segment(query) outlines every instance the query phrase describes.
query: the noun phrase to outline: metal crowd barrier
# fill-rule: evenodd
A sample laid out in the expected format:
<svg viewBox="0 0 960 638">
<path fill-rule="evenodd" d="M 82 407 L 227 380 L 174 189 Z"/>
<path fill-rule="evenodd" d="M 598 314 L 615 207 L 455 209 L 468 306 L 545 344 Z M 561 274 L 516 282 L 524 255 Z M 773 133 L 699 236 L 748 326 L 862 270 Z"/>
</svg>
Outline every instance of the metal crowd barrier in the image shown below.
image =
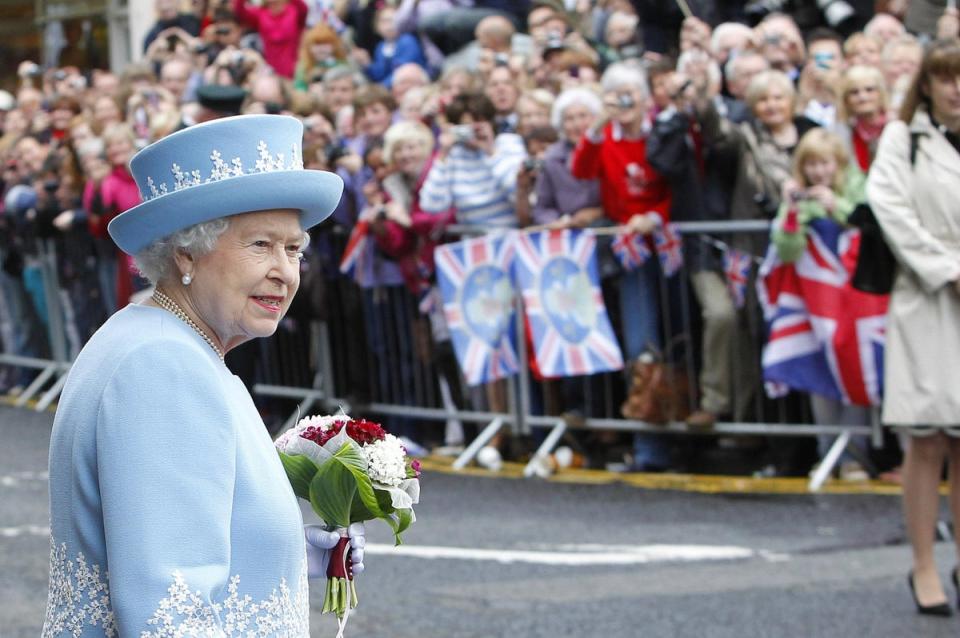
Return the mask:
<svg viewBox="0 0 960 638">
<path fill-rule="evenodd" d="M 410 328 L 423 320 L 401 286 L 391 291 L 350 291 L 350 284 L 335 280 L 326 287 L 336 291 L 327 305 L 332 315 L 310 332 L 316 337 L 311 346 L 316 355 L 317 373 L 310 387 L 295 387 L 275 382 L 267 375 L 252 387 L 256 395 L 294 400 L 299 404 L 282 427 L 290 427 L 298 417 L 319 405 L 326 411 L 341 409 L 402 421 L 475 423 L 483 427 L 453 463 L 456 469 L 465 468 L 497 433 L 507 427 L 518 433 L 528 433 L 533 429 L 548 430 L 523 473 L 533 477 L 536 465 L 554 450 L 567 430 L 640 432 L 672 435 L 802 437 L 828 435 L 837 437 L 809 482 L 809 490 L 816 491 L 824 484 L 854 436 L 869 436 L 874 446 L 879 446 L 883 436 L 876 417 L 872 426 L 818 425 L 792 420 L 785 400 L 764 399 L 762 386 L 748 389 L 755 402 L 752 417 L 720 422 L 708 430 L 693 429 L 681 421 L 663 425 L 623 419 L 613 398 L 622 394 L 622 372 L 601 374 L 583 380 L 586 404 L 597 408 L 575 421 L 553 414 L 533 413 L 533 394 L 542 395 L 542 385 L 531 377 L 525 346 L 525 324 L 518 309 L 516 326 L 520 372 L 507 386 L 506 411 L 491 410 L 478 391 L 464 388 L 462 376 L 438 375 L 437 367 L 403 339 L 416 339 Z M 710 244 L 723 243 L 715 238 L 745 233 L 769 233 L 769 223 L 764 221 L 684 222 L 676 226 L 682 234 L 708 235 Z M 680 333 L 688 338 L 684 356 L 692 403 L 697 387 L 693 354 L 697 345 L 689 342 L 692 322 L 686 271 L 676 275 L 680 288 Z M 360 354 L 346 344 L 361 345 L 353 333 L 359 317 L 340 317 L 337 303 L 356 304 L 343 296 L 358 295 L 366 298 L 359 305 L 376 316 L 366 318 L 366 344 L 377 344 Z M 344 382 L 350 358 L 362 358 L 366 368 L 365 392 L 356 392 Z M 443 385 L 460 384 L 460 402 L 451 401 Z M 485 231 L 471 227 L 452 227 L 448 232 L 472 236 Z M 376 295 L 386 295 L 387 304 L 371 303 Z M 779 417 L 774 422 L 763 418 L 772 411 Z M 673 335 L 665 333 L 663 343 L 668 343 Z M 661 284 L 661 300 L 665 300 L 664 288 Z M 760 343 L 756 345 L 758 367 Z M 665 313 L 670 304 L 661 304 Z M 756 369 L 757 380 L 763 375 Z"/>
<path fill-rule="evenodd" d="M 811 492 L 821 488 L 853 436 L 869 436 L 876 447 L 882 436 L 876 417 L 872 426 L 816 425 L 792 420 L 784 400 L 765 400 L 759 387 L 747 389 L 755 397 L 752 417 L 720 422 L 707 431 L 690 428 L 683 421 L 661 425 L 620 418 L 618 409 L 624 383 L 621 372 L 601 374 L 581 380 L 589 412 L 576 421 L 533 409 L 534 395 L 543 396 L 543 384 L 532 378 L 527 360 L 524 323 L 518 294 L 516 320 L 520 374 L 506 384 L 505 410 L 492 410 L 482 390 L 466 388 L 450 348 L 431 339 L 429 319 L 419 313 L 415 299 L 402 287 L 362 290 L 327 264 L 323 283 L 325 290 L 323 317 L 310 314 L 286 319 L 275 337 L 253 343 L 249 381 L 254 394 L 266 399 L 297 402 L 297 407 L 279 427 L 285 429 L 316 406 L 325 411 L 342 409 L 360 414 L 375 414 L 391 421 L 391 429 L 412 435 L 415 422 L 474 424 L 482 426 L 453 464 L 463 469 L 500 430 L 507 427 L 518 433 L 547 430 L 523 474 L 533 477 L 535 466 L 554 450 L 567 430 L 640 432 L 674 435 L 803 437 L 826 435 L 837 437 L 809 484 Z M 69 306 L 59 285 L 56 246 L 50 240 L 36 243 L 36 262 L 42 276 L 50 358 L 0 352 L 0 367 L 39 371 L 14 401 L 23 407 L 36 397 L 35 410 L 46 410 L 60 393 L 70 367 L 73 347 L 68 341 Z M 763 221 L 685 222 L 677 225 L 680 233 L 702 235 L 715 245 L 720 237 L 746 233 L 769 233 L 769 224 Z M 690 308 L 687 272 L 676 275 L 680 288 L 680 334 L 687 337 L 684 359 L 693 409 L 696 389 L 694 350 L 690 338 L 694 321 Z M 333 231 L 328 237 L 333 255 L 338 256 L 346 242 L 346 233 Z M 484 231 L 471 227 L 452 227 L 448 232 L 468 235 Z M 776 420 L 764 419 L 765 411 L 776 413 Z M 673 335 L 663 334 L 663 343 L 669 343 Z M 0 299 L 0 324 L 3 320 L 3 303 Z M 668 313 L 670 304 L 661 303 L 662 310 Z M 666 298 L 661 280 L 661 302 Z M 662 324 L 675 325 L 671 317 Z"/>
<path fill-rule="evenodd" d="M 42 285 L 42 295 L 46 320 L 43 324 L 49 350 L 50 357 L 27 356 L 9 351 L 0 352 L 0 365 L 16 369 L 37 370 L 37 374 L 16 397 L 13 404 L 18 407 L 26 406 L 31 400 L 38 396 L 34 409 L 39 412 L 47 409 L 59 395 L 66 381 L 66 375 L 72 363 L 68 351 L 64 304 L 61 297 L 56 248 L 52 240 L 36 240 L 35 252 L 30 261 L 31 266 L 39 269 Z M 23 290 L 23 298 L 16 300 L 9 298 L 0 302 L 3 307 L 3 321 L 7 323 L 6 338 L 10 340 L 10 335 L 25 327 L 10 325 L 24 320 L 25 312 L 13 317 L 8 311 L 13 304 L 26 304 L 31 302 Z M 4 291 L 8 294 L 22 294 L 9 288 L 22 285 L 4 272 L 3 277 L 8 278 Z"/>
</svg>

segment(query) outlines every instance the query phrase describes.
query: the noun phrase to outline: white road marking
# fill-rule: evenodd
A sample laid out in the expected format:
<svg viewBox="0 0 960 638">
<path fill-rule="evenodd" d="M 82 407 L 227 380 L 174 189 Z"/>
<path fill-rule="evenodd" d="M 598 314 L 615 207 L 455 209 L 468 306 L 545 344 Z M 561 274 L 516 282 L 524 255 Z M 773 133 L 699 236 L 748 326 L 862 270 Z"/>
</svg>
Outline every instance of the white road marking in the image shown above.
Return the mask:
<svg viewBox="0 0 960 638">
<path fill-rule="evenodd" d="M 757 556 L 757 552 L 748 548 L 732 546 L 686 545 L 670 545 L 662 544 L 636 546 L 568 545 L 558 546 L 555 551 L 530 550 L 482 549 L 458 547 L 405 545 L 395 547 L 390 544 L 366 544 L 365 553 L 373 555 L 402 556 L 429 559 L 448 559 L 498 562 L 503 564 L 526 563 L 560 566 L 619 565 L 671 562 L 689 562 L 748 559 Z"/>
<path fill-rule="evenodd" d="M 16 472 L 8 474 L 0 475 L 0 487 L 14 487 L 25 482 L 49 481 L 49 473 L 45 471 L 41 472 L 25 471 L 23 472 Z"/>
<path fill-rule="evenodd" d="M 22 536 L 33 536 L 48 537 L 50 534 L 50 526 L 26 525 L 21 526 L 7 527 L 0 527 L 0 537 L 6 538 L 10 538 Z"/>
</svg>

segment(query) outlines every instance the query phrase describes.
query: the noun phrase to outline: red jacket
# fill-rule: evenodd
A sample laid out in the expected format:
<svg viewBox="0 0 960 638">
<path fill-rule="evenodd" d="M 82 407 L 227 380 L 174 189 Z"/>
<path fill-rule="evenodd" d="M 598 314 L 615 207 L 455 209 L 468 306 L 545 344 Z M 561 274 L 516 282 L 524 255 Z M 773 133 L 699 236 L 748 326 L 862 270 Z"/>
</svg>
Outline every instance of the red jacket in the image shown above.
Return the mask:
<svg viewBox="0 0 960 638">
<path fill-rule="evenodd" d="M 579 142 L 572 157 L 572 174 L 579 179 L 599 179 L 602 205 L 607 217 L 618 224 L 626 223 L 633 215 L 654 212 L 658 214 L 664 223 L 669 221 L 671 194 L 667 180 L 649 165 L 646 155 L 646 139 L 623 139 L 618 125 L 611 123 L 604 128 L 602 141 L 595 143 L 586 134 Z"/>
<path fill-rule="evenodd" d="M 255 7 L 246 5 L 245 0 L 233 0 L 233 10 L 238 20 L 256 30 L 260 35 L 263 45 L 263 57 L 277 74 L 289 78 L 293 77 L 297 62 L 300 39 L 305 26 L 308 8 L 303 0 L 290 0 L 277 14 L 264 7 Z"/>
</svg>

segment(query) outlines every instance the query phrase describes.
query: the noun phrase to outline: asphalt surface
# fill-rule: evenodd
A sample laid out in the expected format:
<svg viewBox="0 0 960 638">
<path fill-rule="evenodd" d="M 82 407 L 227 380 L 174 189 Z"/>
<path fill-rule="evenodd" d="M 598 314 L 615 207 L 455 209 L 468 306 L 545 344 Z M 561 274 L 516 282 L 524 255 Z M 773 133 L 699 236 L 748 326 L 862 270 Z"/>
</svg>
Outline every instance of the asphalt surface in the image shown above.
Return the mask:
<svg viewBox="0 0 960 638">
<path fill-rule="evenodd" d="M 948 620 L 916 616 L 905 582 L 909 564 L 897 497 L 873 495 L 712 495 L 646 490 L 619 484 L 583 485 L 434 473 L 425 473 L 417 523 L 407 532 L 402 556 L 392 549 L 385 524 L 368 524 L 368 540 L 373 546 L 358 584 L 362 604 L 351 618 L 346 635 L 370 637 L 634 637 L 884 637 L 960 635 L 960 615 Z M 0 406 L 0 638 L 37 637 L 45 608 L 48 558 L 46 460 L 52 416 Z M 319 615 L 322 587 L 312 589 L 313 636 L 335 636 L 336 621 Z M 944 577 L 956 559 L 951 545 L 940 543 L 937 550 Z"/>
</svg>

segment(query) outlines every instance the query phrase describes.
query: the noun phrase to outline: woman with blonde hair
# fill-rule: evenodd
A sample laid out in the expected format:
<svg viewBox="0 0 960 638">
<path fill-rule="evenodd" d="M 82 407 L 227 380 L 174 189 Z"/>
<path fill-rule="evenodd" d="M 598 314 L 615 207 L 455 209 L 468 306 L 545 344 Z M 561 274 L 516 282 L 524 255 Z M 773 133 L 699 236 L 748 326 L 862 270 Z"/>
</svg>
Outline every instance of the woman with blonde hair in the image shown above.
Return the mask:
<svg viewBox="0 0 960 638">
<path fill-rule="evenodd" d="M 551 112 L 555 99 L 552 93 L 544 89 L 529 89 L 522 92 L 516 103 L 515 110 L 517 117 L 517 133 L 524 137 L 535 129 L 550 126 L 551 118 Z"/>
<path fill-rule="evenodd" d="M 904 430 L 910 437 L 903 468 L 903 503 L 907 531 L 913 551 L 913 566 L 908 579 L 918 613 L 945 616 L 953 614 L 938 573 L 934 555 L 934 537 L 940 509 L 939 488 L 944 462 L 949 463 L 950 507 L 955 523 L 960 520 L 960 396 L 957 392 L 960 333 L 956 326 L 960 313 L 960 201 L 951 185 L 960 173 L 960 41 L 953 39 L 934 42 L 927 50 L 897 121 L 891 122 L 883 132 L 867 183 L 867 197 L 899 266 L 891 295 L 886 330 L 883 424 Z M 956 567 L 951 573 L 955 588 L 958 584 Z"/>
<path fill-rule="evenodd" d="M 853 157 L 862 171 L 868 171 L 873 160 L 880 137 L 888 120 L 889 97 L 883 74 L 877 67 L 856 65 L 846 69 L 842 77 L 840 88 L 839 116 L 836 132 L 845 143 L 848 151 Z"/>
</svg>

